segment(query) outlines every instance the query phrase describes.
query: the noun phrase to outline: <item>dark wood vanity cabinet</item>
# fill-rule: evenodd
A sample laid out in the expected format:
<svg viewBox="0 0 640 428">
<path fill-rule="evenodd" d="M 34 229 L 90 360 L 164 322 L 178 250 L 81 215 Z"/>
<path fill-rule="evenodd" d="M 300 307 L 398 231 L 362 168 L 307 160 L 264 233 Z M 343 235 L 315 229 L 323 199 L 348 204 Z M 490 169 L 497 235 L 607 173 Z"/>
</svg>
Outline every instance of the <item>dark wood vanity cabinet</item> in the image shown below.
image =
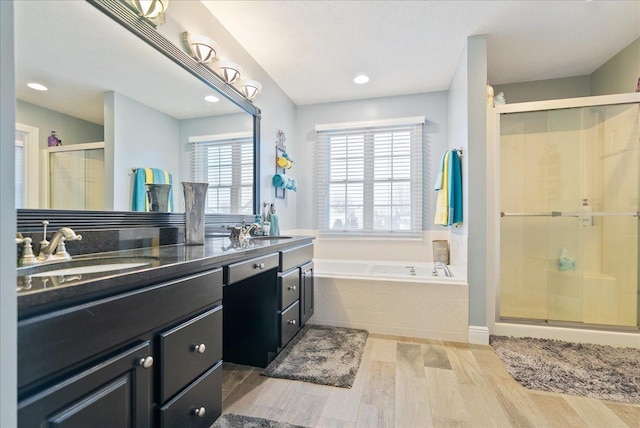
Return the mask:
<svg viewBox="0 0 640 428">
<path fill-rule="evenodd" d="M 314 268 L 313 261 L 300 266 L 300 310 L 301 326 L 304 326 L 314 313 Z"/>
<path fill-rule="evenodd" d="M 20 427 L 76 427 L 80 426 L 103 427 L 209 427 L 221 413 L 222 345 L 222 269 L 216 269 L 22 320 L 18 324 L 18 378 L 19 390 L 18 421 Z"/>
<path fill-rule="evenodd" d="M 313 313 L 313 266 L 311 262 L 313 255 L 313 243 L 285 249 L 273 254 L 225 266 L 224 308 L 224 361 L 265 368 L 296 334 Z M 302 277 L 303 270 L 306 276 Z"/>
<path fill-rule="evenodd" d="M 65 380 L 47 388 L 22 401 L 19 406 L 18 414 L 19 426 L 24 427 L 143 427 L 151 425 L 150 405 L 151 401 L 151 370 L 143 364 L 151 354 L 150 341 L 144 341 L 98 363 Z"/>
</svg>

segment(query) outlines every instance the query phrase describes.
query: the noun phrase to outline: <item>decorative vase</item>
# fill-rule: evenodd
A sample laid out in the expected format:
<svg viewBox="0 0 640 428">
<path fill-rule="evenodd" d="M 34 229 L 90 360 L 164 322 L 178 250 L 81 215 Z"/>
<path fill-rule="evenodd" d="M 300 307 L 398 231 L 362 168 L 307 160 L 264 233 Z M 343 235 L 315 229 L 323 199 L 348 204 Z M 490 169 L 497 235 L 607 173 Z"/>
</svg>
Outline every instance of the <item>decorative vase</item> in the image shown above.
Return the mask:
<svg viewBox="0 0 640 428">
<path fill-rule="evenodd" d="M 169 212 L 169 196 L 172 185 L 170 184 L 160 184 L 148 183 L 144 186 L 146 186 L 147 195 L 149 203 L 149 211 L 156 212 L 156 211 L 163 212 Z"/>
<path fill-rule="evenodd" d="M 433 250 L 433 262 L 441 262 L 449 266 L 450 259 L 449 254 L 449 246 L 447 240 L 432 240 Z"/>
<path fill-rule="evenodd" d="M 203 245 L 205 236 L 205 206 L 208 183 L 188 182 L 182 182 L 185 204 L 185 241 L 186 245 Z"/>
</svg>

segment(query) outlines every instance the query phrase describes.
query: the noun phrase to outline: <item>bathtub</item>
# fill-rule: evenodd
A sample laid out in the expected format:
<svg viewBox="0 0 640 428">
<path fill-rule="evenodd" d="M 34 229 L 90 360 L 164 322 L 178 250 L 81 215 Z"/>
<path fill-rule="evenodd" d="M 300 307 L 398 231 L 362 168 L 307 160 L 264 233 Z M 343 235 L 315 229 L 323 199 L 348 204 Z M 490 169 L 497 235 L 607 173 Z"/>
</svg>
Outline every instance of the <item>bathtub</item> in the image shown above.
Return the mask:
<svg viewBox="0 0 640 428">
<path fill-rule="evenodd" d="M 432 263 L 390 262 L 384 261 L 380 262 L 364 261 L 351 261 L 320 259 L 315 259 L 315 276 L 330 277 L 363 278 L 372 280 L 397 281 L 401 282 L 405 281 L 414 282 L 437 283 L 445 282 L 454 284 L 466 282 L 466 276 L 464 270 L 456 267 L 448 266 L 452 276 L 446 277 L 442 268 L 437 268 L 438 276 L 433 276 L 432 271 L 435 264 Z M 415 275 L 411 275 L 411 268 L 413 268 Z"/>
<path fill-rule="evenodd" d="M 468 288 L 465 269 L 450 267 L 453 277 L 446 277 L 440 268 L 437 277 L 432 276 L 433 263 L 382 262 L 320 259 L 314 259 L 315 292 L 315 311 L 311 323 L 364 329 L 377 334 L 468 342 Z M 413 266 L 416 274 L 411 276 L 409 266 Z"/>
</svg>

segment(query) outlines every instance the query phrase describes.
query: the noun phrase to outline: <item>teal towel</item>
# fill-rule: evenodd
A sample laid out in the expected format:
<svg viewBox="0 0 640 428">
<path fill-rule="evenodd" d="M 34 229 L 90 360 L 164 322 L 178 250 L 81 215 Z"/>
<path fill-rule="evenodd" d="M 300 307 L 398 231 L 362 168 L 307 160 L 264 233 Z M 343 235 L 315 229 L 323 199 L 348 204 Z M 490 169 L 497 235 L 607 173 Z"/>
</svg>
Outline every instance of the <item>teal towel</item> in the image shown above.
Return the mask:
<svg viewBox="0 0 640 428">
<path fill-rule="evenodd" d="M 155 168 L 137 168 L 134 175 L 134 182 L 132 196 L 132 211 L 149 211 L 145 184 L 149 183 L 164 184 L 173 184 L 172 175 L 161 169 Z M 173 185 L 169 194 L 169 211 L 173 212 Z"/>
<path fill-rule="evenodd" d="M 280 235 L 279 222 L 278 216 L 275 214 L 270 214 L 269 217 L 270 226 L 270 230 L 269 234 L 273 236 L 278 236 Z"/>
<path fill-rule="evenodd" d="M 457 225 L 462 223 L 463 218 L 462 185 L 461 162 L 458 150 L 451 150 L 449 158 L 448 179 L 449 187 L 448 204 L 449 208 L 448 225 Z"/>
<path fill-rule="evenodd" d="M 297 191 L 297 181 L 291 177 L 284 174 L 276 173 L 273 178 L 272 182 L 275 187 L 286 189 L 286 190 Z"/>
</svg>

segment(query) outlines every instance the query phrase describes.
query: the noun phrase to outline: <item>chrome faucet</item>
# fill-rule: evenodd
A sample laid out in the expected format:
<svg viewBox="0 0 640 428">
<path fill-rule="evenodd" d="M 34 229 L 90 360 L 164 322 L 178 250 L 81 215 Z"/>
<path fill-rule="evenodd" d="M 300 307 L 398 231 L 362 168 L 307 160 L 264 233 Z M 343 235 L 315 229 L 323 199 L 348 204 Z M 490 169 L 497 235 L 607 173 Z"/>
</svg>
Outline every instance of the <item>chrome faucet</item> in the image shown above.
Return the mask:
<svg viewBox="0 0 640 428">
<path fill-rule="evenodd" d="M 43 248 L 41 248 L 38 257 L 38 261 L 45 261 L 52 258 L 59 259 L 70 259 L 71 257 L 66 250 L 65 241 L 78 241 L 82 239 L 82 235 L 76 234 L 70 227 L 62 227 L 54 234 L 49 244 Z"/>
<path fill-rule="evenodd" d="M 433 276 L 437 276 L 437 268 L 441 266 L 443 270 L 446 277 L 452 277 L 452 275 L 448 267 L 445 263 L 437 261 L 438 262 L 434 262 L 434 267 L 432 271 Z"/>
<path fill-rule="evenodd" d="M 37 259 L 39 262 L 43 262 L 51 260 L 68 260 L 72 258 L 66 250 L 65 241 L 78 241 L 82 239 L 82 235 L 76 234 L 70 227 L 62 227 L 54 234 L 50 242 L 45 247 L 41 248 Z"/>
<path fill-rule="evenodd" d="M 258 223 L 252 223 L 251 225 L 242 227 L 241 231 L 240 238 L 241 241 L 246 240 L 251 238 L 251 231 L 255 229 L 258 231 L 262 229 L 262 226 Z"/>
</svg>

